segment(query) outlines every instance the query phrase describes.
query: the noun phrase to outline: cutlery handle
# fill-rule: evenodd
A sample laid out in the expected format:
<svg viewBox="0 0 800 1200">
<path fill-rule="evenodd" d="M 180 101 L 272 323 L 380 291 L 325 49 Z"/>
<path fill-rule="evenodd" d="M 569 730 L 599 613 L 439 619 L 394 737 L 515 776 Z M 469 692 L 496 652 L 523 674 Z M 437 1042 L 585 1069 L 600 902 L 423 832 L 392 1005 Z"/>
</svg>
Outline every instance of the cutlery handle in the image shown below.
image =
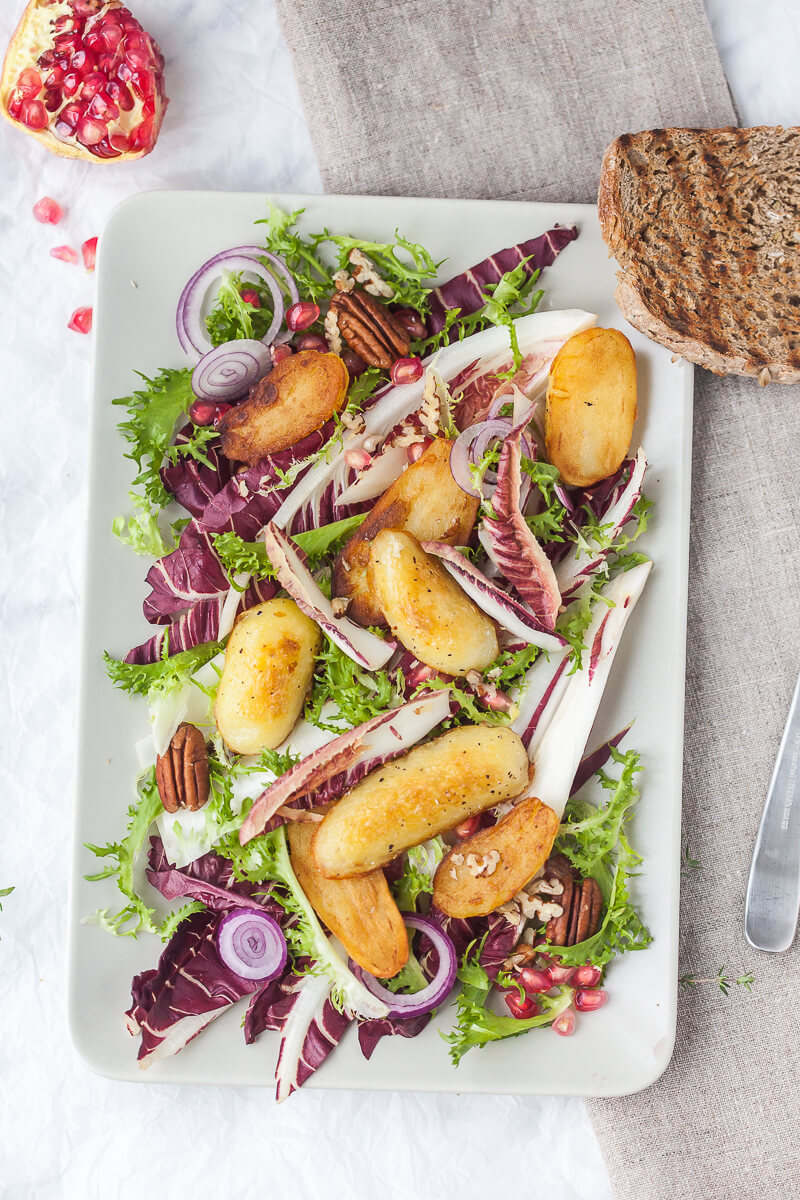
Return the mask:
<svg viewBox="0 0 800 1200">
<path fill-rule="evenodd" d="M 771 780 L 756 842 L 748 884 L 745 911 L 745 935 L 752 946 L 763 951 L 782 952 L 789 949 L 794 939 L 800 907 L 800 679 L 798 679 Z"/>
</svg>

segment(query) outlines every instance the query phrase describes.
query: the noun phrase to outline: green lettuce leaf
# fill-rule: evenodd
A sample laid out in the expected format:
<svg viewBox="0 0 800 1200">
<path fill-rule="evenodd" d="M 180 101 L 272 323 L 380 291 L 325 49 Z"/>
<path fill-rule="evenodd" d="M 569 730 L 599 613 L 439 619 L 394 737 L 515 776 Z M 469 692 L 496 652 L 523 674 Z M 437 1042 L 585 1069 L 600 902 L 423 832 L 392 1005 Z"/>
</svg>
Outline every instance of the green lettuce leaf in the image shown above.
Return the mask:
<svg viewBox="0 0 800 1200">
<path fill-rule="evenodd" d="M 274 571 L 267 555 L 265 546 L 260 542 L 246 542 L 235 533 L 212 534 L 215 549 L 225 570 L 231 575 L 244 572 L 258 578 L 275 578 Z M 341 544 L 361 525 L 366 517 L 366 513 L 355 515 L 309 531 L 293 535 L 293 539 L 309 558 L 311 567 L 315 568 L 323 557 L 336 552 Z"/>
<path fill-rule="evenodd" d="M 224 649 L 225 641 L 213 641 L 170 656 L 164 656 L 156 662 L 149 664 L 131 664 L 115 659 L 105 651 L 103 657 L 107 673 L 113 684 L 132 695 L 152 696 L 157 693 L 164 694 L 188 683 L 192 675 Z M 165 641 L 162 655 L 166 655 L 168 636 L 165 632 Z"/>
</svg>

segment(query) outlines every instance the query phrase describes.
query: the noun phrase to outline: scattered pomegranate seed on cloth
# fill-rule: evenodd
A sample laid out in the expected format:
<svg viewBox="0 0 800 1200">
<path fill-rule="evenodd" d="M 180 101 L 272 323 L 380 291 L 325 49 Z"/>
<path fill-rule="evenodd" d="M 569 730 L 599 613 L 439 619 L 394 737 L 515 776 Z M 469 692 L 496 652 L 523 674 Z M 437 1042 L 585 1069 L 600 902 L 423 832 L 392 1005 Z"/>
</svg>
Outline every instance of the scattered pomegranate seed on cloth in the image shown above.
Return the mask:
<svg viewBox="0 0 800 1200">
<path fill-rule="evenodd" d="M 84 265 L 87 272 L 91 272 L 95 271 L 98 237 L 93 237 L 84 242 L 81 249 Z"/>
<path fill-rule="evenodd" d="M 71 246 L 65 245 L 62 245 L 51 248 L 50 255 L 59 260 L 72 265 L 77 265 L 78 261 L 78 254 Z"/>
<path fill-rule="evenodd" d="M 63 219 L 64 213 L 62 208 L 56 201 L 49 197 L 43 197 L 33 206 L 33 214 L 36 220 L 43 224 L 57 225 Z"/>
<path fill-rule="evenodd" d="M 87 334 L 91 332 L 93 319 L 93 309 L 89 307 L 82 307 L 75 310 L 68 324 L 68 328 L 76 332 L 83 334 Z"/>
</svg>

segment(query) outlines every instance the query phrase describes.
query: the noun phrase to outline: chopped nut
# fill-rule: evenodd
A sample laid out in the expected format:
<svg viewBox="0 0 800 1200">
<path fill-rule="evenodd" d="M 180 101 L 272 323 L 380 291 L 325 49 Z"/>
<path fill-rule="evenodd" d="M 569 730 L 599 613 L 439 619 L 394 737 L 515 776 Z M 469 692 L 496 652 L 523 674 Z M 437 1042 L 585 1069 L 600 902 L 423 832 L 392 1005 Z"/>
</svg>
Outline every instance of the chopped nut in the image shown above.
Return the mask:
<svg viewBox="0 0 800 1200">
<path fill-rule="evenodd" d="M 342 341 L 339 329 L 337 315 L 334 309 L 329 309 L 324 322 L 324 333 L 330 352 L 335 354 L 340 355 L 342 351 Z"/>
<path fill-rule="evenodd" d="M 337 291 L 347 293 L 351 292 L 355 286 L 355 280 L 350 276 L 346 270 L 342 269 L 334 273 L 332 278 Z"/>
<path fill-rule="evenodd" d="M 394 296 L 394 288 L 381 277 L 374 262 L 358 248 L 354 248 L 349 252 L 348 260 L 353 269 L 353 274 L 366 291 L 375 296 L 380 296 L 390 299 Z"/>
<path fill-rule="evenodd" d="M 365 420 L 363 414 L 359 413 L 352 413 L 345 410 L 340 416 L 341 424 L 350 431 L 357 434 L 362 432 L 365 426 Z"/>
<path fill-rule="evenodd" d="M 344 615 L 350 602 L 350 597 L 334 597 L 331 601 L 331 605 L 334 616 L 338 617 Z"/>
<path fill-rule="evenodd" d="M 454 865 L 459 866 L 464 863 L 464 858 L 463 854 L 459 853 L 455 853 L 451 855 L 451 861 Z"/>
</svg>

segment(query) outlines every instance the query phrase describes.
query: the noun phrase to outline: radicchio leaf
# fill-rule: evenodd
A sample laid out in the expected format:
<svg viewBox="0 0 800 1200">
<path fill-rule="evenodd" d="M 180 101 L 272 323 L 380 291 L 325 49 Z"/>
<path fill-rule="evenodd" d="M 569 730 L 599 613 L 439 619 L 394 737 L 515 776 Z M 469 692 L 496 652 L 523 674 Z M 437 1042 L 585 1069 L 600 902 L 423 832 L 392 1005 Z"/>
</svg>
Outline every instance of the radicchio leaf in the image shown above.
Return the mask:
<svg viewBox="0 0 800 1200">
<path fill-rule="evenodd" d="M 251 1001 L 245 1020 L 245 1039 L 250 1044 L 264 1030 L 280 1031 L 281 1040 L 276 1072 L 276 1099 L 280 1103 L 301 1086 L 322 1064 L 339 1042 L 351 1020 L 348 1016 L 337 1010 L 330 1000 L 330 982 L 325 975 L 293 972 L 285 977 L 277 987 L 270 984 Z M 302 971 L 303 960 L 298 965 Z"/>
<path fill-rule="evenodd" d="M 482 944 L 479 960 L 493 982 L 510 952 L 518 939 L 518 927 L 503 913 L 495 912 L 483 917 L 457 918 L 448 916 L 433 906 L 430 916 L 450 936 L 460 960 L 471 943 Z M 420 959 L 423 969 L 428 970 L 425 959 Z"/>
<path fill-rule="evenodd" d="M 190 608 L 176 617 L 167 628 L 169 656 L 211 641 L 219 640 L 220 620 L 227 592 L 213 599 L 196 601 Z M 125 662 L 136 664 L 146 664 L 161 660 L 165 631 L 162 625 L 157 633 L 140 645 L 132 649 L 125 658 Z M 241 596 L 237 610 L 237 614 L 266 601 L 276 595 L 278 588 L 272 580 L 253 580 Z"/>
<path fill-rule="evenodd" d="M 493 560 L 508 581 L 528 604 L 546 630 L 553 631 L 562 601 L 554 570 L 544 551 L 526 523 L 520 507 L 521 473 L 521 429 L 517 428 L 504 442 L 498 467 L 498 480 L 492 499 L 493 519 L 484 518 L 484 526 L 488 535 Z"/>
<path fill-rule="evenodd" d="M 430 311 L 426 322 L 429 336 L 439 332 L 445 326 L 447 309 L 458 308 L 464 316 L 475 312 L 485 304 L 485 290 L 487 286 L 499 283 L 503 276 L 527 259 L 524 268 L 527 274 L 551 265 L 564 247 L 578 237 L 578 229 L 574 226 L 564 227 L 556 226 L 538 237 L 497 252 L 433 290 L 429 296 Z M 453 329 L 452 338 L 457 337 L 457 331 Z"/>
<path fill-rule="evenodd" d="M 168 900 L 185 897 L 200 901 L 215 912 L 226 912 L 235 907 L 255 908 L 267 912 L 283 925 L 286 921 L 286 909 L 267 895 L 268 885 L 259 885 L 235 879 L 230 862 L 210 851 L 181 869 L 172 866 L 166 856 L 161 838 L 153 835 L 148 857 L 149 865 L 145 873 L 149 882 Z"/>
<path fill-rule="evenodd" d="M 358 1038 L 360 1048 L 365 1059 L 370 1059 L 379 1041 L 386 1036 L 399 1036 L 405 1038 L 414 1038 L 428 1025 L 432 1017 L 433 1013 L 425 1013 L 418 1016 L 404 1019 L 398 1018 L 386 1018 L 379 1020 L 360 1020 L 358 1024 Z"/>
<path fill-rule="evenodd" d="M 209 501 L 220 492 L 233 475 L 234 464 L 219 452 L 219 442 L 215 442 L 204 447 L 204 454 L 208 462 L 204 463 L 192 457 L 179 455 L 174 463 L 167 461 L 160 471 L 161 478 L 165 488 L 193 517 L 201 517 Z M 175 445 L 179 447 L 189 442 L 193 428 L 191 424 L 185 426 L 175 438 Z"/>
</svg>

